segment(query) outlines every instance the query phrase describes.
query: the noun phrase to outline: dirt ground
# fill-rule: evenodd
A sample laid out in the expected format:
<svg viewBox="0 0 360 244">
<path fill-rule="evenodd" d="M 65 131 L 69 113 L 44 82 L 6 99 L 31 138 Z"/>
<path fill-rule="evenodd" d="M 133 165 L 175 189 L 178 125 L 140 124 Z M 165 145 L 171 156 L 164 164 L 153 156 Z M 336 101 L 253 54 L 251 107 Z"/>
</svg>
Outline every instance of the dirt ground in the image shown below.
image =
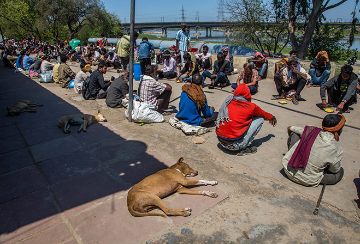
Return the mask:
<svg viewBox="0 0 360 244">
<path fill-rule="evenodd" d="M 291 125 L 303 126 L 308 125 L 320 126 L 325 112 L 318 108 L 320 102 L 319 87 L 305 88 L 302 93 L 303 100 L 298 106 L 290 103 L 282 105 L 270 98 L 276 91 L 274 82 L 268 78 L 259 82 L 259 91 L 252 100 L 264 110 L 276 116 L 278 123 L 276 128 L 265 122 L 253 144 L 259 147 L 256 154 L 241 157 L 223 150 L 219 146 L 213 127 L 209 133 L 202 135 L 206 142 L 202 144 L 193 144 L 190 136 L 186 136 L 179 130 L 173 128 L 166 122 L 176 115 L 182 85 L 173 80 L 165 81 L 172 85 L 173 91 L 170 104 L 173 114 L 165 117 L 166 123 L 140 125 L 126 121 L 124 108 L 116 109 L 108 108 L 103 100 L 85 101 L 71 90 L 63 89 L 54 84 L 42 84 L 45 88 L 87 113 L 94 113 L 100 108 L 110 124 L 122 132 L 127 139 L 134 139 L 146 143 L 149 151 L 155 151 L 175 161 L 181 157 L 198 171 L 201 178 L 209 180 L 216 180 L 220 183 L 216 186 L 228 194 L 228 198 L 204 212 L 191 221 L 179 226 L 174 225 L 156 234 L 146 243 L 360 243 L 360 223 L 353 200 L 358 199 L 359 190 L 355 185 L 360 166 L 359 162 L 360 108 L 358 104 L 352 106 L 351 113 L 345 115 L 347 122 L 340 139 L 344 152 L 342 163 L 345 173 L 343 180 L 337 185 L 327 187 L 321 205 L 318 216 L 312 215 L 322 187 L 305 187 L 291 182 L 281 172 L 281 160 L 286 151 L 287 127 Z M 208 103 L 218 111 L 223 101 L 233 90 L 229 87 L 210 90 L 205 86 Z M 109 78 L 118 74 L 110 68 L 105 76 Z M 69 63 L 70 66 L 76 73 L 79 69 L 77 63 Z M 231 82 L 236 82 L 237 74 L 230 77 Z M 134 81 L 134 89 L 138 88 L 138 82 Z"/>
</svg>

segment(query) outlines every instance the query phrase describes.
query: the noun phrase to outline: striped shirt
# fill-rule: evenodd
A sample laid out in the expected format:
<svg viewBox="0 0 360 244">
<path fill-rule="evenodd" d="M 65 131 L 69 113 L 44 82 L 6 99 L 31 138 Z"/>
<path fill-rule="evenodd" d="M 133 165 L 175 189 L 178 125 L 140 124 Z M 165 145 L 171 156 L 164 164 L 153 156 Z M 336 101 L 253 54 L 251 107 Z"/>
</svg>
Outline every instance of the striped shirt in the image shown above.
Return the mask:
<svg viewBox="0 0 360 244">
<path fill-rule="evenodd" d="M 182 29 L 178 31 L 176 36 L 176 40 L 180 41 L 179 42 L 178 47 L 180 51 L 187 51 L 188 49 L 189 36 L 189 32 L 187 31 L 183 31 Z"/>
<path fill-rule="evenodd" d="M 166 85 L 157 81 L 153 78 L 149 76 L 145 75 L 144 75 L 141 80 L 139 86 L 139 93 L 140 99 L 144 102 L 148 104 L 153 105 L 157 108 L 157 98 L 160 94 L 164 92 L 166 88 Z"/>
</svg>

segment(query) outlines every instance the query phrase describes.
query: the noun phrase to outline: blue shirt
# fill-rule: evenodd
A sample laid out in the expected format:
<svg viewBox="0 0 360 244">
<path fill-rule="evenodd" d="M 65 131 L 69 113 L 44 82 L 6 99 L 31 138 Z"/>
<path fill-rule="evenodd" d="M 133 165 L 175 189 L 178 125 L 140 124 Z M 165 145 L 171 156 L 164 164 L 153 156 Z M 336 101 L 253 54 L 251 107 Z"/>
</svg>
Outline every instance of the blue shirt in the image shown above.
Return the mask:
<svg viewBox="0 0 360 244">
<path fill-rule="evenodd" d="M 24 70 L 26 70 L 30 69 L 30 66 L 34 63 L 34 59 L 26 55 L 25 55 L 23 59 L 23 66 Z"/>
<path fill-rule="evenodd" d="M 23 55 L 19 55 L 19 56 L 16 61 L 16 68 L 21 68 L 20 60 L 22 56 Z"/>
<path fill-rule="evenodd" d="M 153 44 L 149 43 L 151 42 L 146 41 L 142 41 L 140 44 L 138 52 L 139 54 L 139 59 L 147 58 L 151 58 L 150 51 L 154 53 L 155 53 Z"/>
<path fill-rule="evenodd" d="M 178 42 L 178 47 L 180 51 L 188 51 L 189 32 L 187 31 L 183 31 L 182 29 L 178 31 L 176 36 L 176 40 L 180 41 Z"/>
<path fill-rule="evenodd" d="M 182 91 L 180 98 L 179 107 L 179 111 L 176 115 L 175 117 L 179 119 L 181 121 L 186 123 L 190 125 L 199 126 L 201 126 L 202 122 L 201 112 L 206 118 L 212 116 L 213 112 L 209 107 L 206 99 L 205 106 L 199 110 L 197 108 L 194 102 L 188 97 L 187 93 L 183 92 Z"/>
</svg>

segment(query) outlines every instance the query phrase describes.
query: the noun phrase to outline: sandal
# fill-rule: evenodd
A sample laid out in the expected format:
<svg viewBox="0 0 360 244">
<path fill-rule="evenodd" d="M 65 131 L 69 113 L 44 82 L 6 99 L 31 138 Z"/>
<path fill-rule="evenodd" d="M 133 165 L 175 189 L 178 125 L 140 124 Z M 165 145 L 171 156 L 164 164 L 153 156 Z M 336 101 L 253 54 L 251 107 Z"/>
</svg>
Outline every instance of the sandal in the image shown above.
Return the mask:
<svg viewBox="0 0 360 244">
<path fill-rule="evenodd" d="M 292 100 L 292 101 L 294 105 L 298 105 L 299 103 L 299 102 L 294 96 Z"/>
<path fill-rule="evenodd" d="M 257 152 L 257 147 L 255 146 L 249 146 L 245 148 L 240 150 L 240 152 L 236 155 L 239 156 L 243 156 L 249 154 L 253 154 Z"/>
<path fill-rule="evenodd" d="M 273 95 L 272 100 L 285 99 L 285 96 L 283 95 L 279 96 L 281 95 Z"/>
<path fill-rule="evenodd" d="M 165 116 L 167 115 L 171 115 L 171 112 L 167 112 L 165 111 L 161 114 Z"/>
</svg>

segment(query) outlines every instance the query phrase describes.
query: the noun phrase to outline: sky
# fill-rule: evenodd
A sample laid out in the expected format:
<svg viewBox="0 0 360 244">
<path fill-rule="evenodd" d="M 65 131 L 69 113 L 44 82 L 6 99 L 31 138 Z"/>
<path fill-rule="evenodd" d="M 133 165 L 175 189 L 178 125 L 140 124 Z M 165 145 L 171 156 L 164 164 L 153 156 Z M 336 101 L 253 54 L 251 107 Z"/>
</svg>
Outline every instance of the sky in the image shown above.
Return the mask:
<svg viewBox="0 0 360 244">
<path fill-rule="evenodd" d="M 195 21 L 196 16 L 198 16 L 200 21 L 217 21 L 218 11 L 218 4 L 219 0 L 183 0 L 179 1 L 169 0 L 165 1 L 153 0 L 135 0 L 135 22 L 181 22 L 182 18 L 182 7 L 183 5 L 186 21 Z M 121 22 L 128 23 L 130 19 L 130 6 L 131 0 L 101 0 L 104 4 L 108 12 L 115 14 L 118 16 Z M 345 21 L 349 22 L 351 19 L 351 12 L 353 11 L 355 4 L 355 0 L 349 0 L 338 7 L 325 12 L 325 16 L 327 20 L 340 21 Z M 357 9 L 357 17 L 360 18 L 359 7 L 360 9 L 360 3 Z M 341 0 L 330 0 L 330 4 L 339 2 Z M 222 1 L 227 2 L 227 0 Z M 271 0 L 264 0 L 269 1 Z"/>
</svg>

